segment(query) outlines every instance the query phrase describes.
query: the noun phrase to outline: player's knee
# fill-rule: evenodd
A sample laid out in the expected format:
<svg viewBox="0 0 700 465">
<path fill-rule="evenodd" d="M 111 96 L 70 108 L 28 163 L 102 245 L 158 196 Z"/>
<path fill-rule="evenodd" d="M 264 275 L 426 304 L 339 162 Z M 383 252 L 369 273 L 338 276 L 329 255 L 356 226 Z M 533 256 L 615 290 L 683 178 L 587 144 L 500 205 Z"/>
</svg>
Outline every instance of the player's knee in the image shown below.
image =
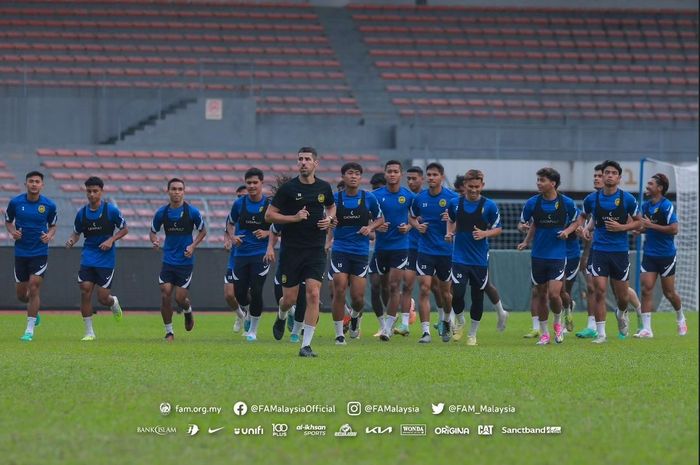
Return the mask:
<svg viewBox="0 0 700 465">
<path fill-rule="evenodd" d="M 420 287 L 420 292 L 421 296 L 427 296 L 429 295 L 431 291 L 431 288 L 430 284 L 422 284 L 421 282 Z"/>
<path fill-rule="evenodd" d="M 663 292 L 664 297 L 669 300 L 674 300 L 677 296 L 677 294 L 674 289 L 664 289 Z"/>
<path fill-rule="evenodd" d="M 112 297 L 108 294 L 104 295 L 100 294 L 98 294 L 98 301 L 101 305 L 106 306 L 111 306 L 112 302 Z"/>
</svg>

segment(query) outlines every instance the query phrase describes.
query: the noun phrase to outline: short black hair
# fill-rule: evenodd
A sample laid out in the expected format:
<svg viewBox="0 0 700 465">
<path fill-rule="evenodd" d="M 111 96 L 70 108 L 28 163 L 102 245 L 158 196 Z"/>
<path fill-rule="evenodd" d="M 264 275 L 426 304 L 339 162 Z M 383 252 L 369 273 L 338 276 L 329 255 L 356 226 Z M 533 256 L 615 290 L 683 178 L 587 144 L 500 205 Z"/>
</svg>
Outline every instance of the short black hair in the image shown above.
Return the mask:
<svg viewBox="0 0 700 465">
<path fill-rule="evenodd" d="M 264 180 L 264 176 L 263 171 L 255 167 L 254 167 L 249 169 L 245 172 L 244 179 L 246 180 L 249 178 L 257 176 L 261 182 L 262 181 Z"/>
<path fill-rule="evenodd" d="M 402 163 L 396 160 L 390 160 L 385 163 L 384 167 L 385 171 L 386 169 L 389 165 L 398 165 L 400 170 L 402 170 Z"/>
<path fill-rule="evenodd" d="M 344 164 L 341 168 L 341 175 L 343 175 L 349 170 L 356 170 L 360 172 L 361 175 L 363 173 L 363 169 L 361 165 L 359 163 L 355 162 L 349 162 Z"/>
<path fill-rule="evenodd" d="M 318 159 L 318 155 L 316 149 L 312 147 L 310 147 L 304 146 L 306 147 L 302 147 L 298 150 L 298 154 L 303 153 L 311 153 L 314 159 L 314 160 Z"/>
<path fill-rule="evenodd" d="M 247 190 L 247 186 L 245 185 L 241 185 L 236 189 L 236 193 Z"/>
<path fill-rule="evenodd" d="M 407 168 L 407 173 L 416 173 L 421 176 L 425 175 L 424 174 L 423 169 L 417 166 L 413 166 L 408 169 Z"/>
<path fill-rule="evenodd" d="M 169 189 L 172 183 L 178 182 L 183 184 L 184 187 L 185 183 L 184 180 L 183 180 L 179 178 L 172 178 L 168 181 L 167 186 L 168 190 Z"/>
<path fill-rule="evenodd" d="M 594 171 L 600 171 L 602 172 L 604 168 L 602 163 L 600 163 L 594 166 Z"/>
<path fill-rule="evenodd" d="M 611 160 L 605 160 L 605 161 L 601 163 L 603 172 L 607 167 L 612 167 L 616 169 L 617 170 L 619 175 L 622 175 L 622 170 L 621 166 L 618 162 Z"/>
<path fill-rule="evenodd" d="M 662 195 L 666 194 L 669 188 L 670 183 L 668 178 L 665 174 L 661 173 L 656 173 L 650 178 L 654 179 L 658 186 L 659 185 L 662 189 Z"/>
<path fill-rule="evenodd" d="M 87 179 L 84 183 L 85 187 L 97 186 L 101 188 L 102 190 L 104 187 L 104 183 L 102 179 L 98 177 L 94 176 L 92 176 Z"/>
<path fill-rule="evenodd" d="M 537 171 L 537 176 L 546 178 L 555 183 L 555 188 L 559 188 L 561 178 L 559 172 L 553 168 L 549 167 L 545 167 Z"/>
<path fill-rule="evenodd" d="M 444 169 L 443 165 L 437 162 L 432 162 L 426 166 L 426 172 L 431 169 L 435 169 L 436 170 L 442 175 L 444 175 Z"/>
<path fill-rule="evenodd" d="M 465 177 L 462 175 L 456 175 L 455 180 L 453 184 L 454 188 L 458 189 L 459 188 L 464 186 L 465 181 Z"/>
<path fill-rule="evenodd" d="M 42 180 L 44 180 L 44 176 L 43 173 L 40 172 L 35 170 L 36 171 L 31 171 L 27 173 L 25 177 L 25 181 L 31 177 L 39 176 Z"/>
<path fill-rule="evenodd" d="M 386 185 L 386 178 L 384 174 L 385 173 L 376 173 L 371 177 L 370 182 L 370 186 L 371 184 L 374 188 Z"/>
</svg>

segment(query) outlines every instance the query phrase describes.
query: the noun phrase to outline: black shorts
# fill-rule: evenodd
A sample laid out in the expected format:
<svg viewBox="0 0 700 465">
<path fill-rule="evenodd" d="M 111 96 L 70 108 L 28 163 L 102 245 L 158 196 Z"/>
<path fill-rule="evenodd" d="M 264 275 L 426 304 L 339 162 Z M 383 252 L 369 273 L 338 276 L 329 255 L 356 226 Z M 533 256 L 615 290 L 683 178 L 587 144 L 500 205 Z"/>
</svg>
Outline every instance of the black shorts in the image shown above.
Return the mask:
<svg viewBox="0 0 700 465">
<path fill-rule="evenodd" d="M 110 290 L 114 273 L 114 268 L 90 267 L 81 265 L 78 275 L 78 283 L 86 282 L 90 282 L 98 286 Z"/>
<path fill-rule="evenodd" d="M 643 255 L 641 270 L 642 273 L 647 272 L 660 274 L 662 278 L 675 275 L 676 263 L 676 256 L 664 257 Z"/>
<path fill-rule="evenodd" d="M 328 273 L 330 278 L 336 273 L 343 273 L 360 277 L 366 277 L 368 272 L 368 257 L 364 255 L 352 254 L 341 252 L 332 252 L 331 255 L 330 268 Z"/>
<path fill-rule="evenodd" d="M 563 281 L 565 277 L 566 259 L 543 259 L 533 257 L 531 260 L 531 279 L 534 285 L 546 284 L 549 281 Z"/>
<path fill-rule="evenodd" d="M 590 272 L 593 277 L 607 277 L 619 281 L 627 281 L 629 278 L 630 265 L 628 252 L 607 252 L 592 250 L 591 255 L 591 264 L 589 268 Z"/>
<path fill-rule="evenodd" d="M 567 281 L 574 281 L 579 271 L 580 257 L 572 257 L 567 259 L 565 270 L 565 276 Z"/>
<path fill-rule="evenodd" d="M 234 268 L 228 268 L 224 280 L 226 284 L 231 284 L 240 281 L 242 276 L 246 275 L 251 276 L 256 275 L 263 277 L 269 273 L 270 265 L 265 263 L 263 260 L 264 255 L 258 255 L 254 256 L 234 256 Z"/>
<path fill-rule="evenodd" d="M 408 271 L 416 271 L 416 265 L 418 254 L 418 250 L 413 248 L 409 248 L 411 249 L 408 249 L 408 261 L 406 269 Z"/>
<path fill-rule="evenodd" d="M 488 267 L 472 265 L 466 265 L 457 263 L 453 263 L 451 277 L 453 283 L 457 285 L 464 285 L 468 284 L 473 287 L 475 286 L 482 290 L 484 290 L 488 283 Z"/>
<path fill-rule="evenodd" d="M 15 257 L 15 264 L 14 271 L 16 283 L 28 282 L 31 274 L 44 278 L 47 267 L 47 256 L 37 256 L 35 257 Z"/>
<path fill-rule="evenodd" d="M 408 249 L 401 249 L 399 250 L 375 250 L 374 254 L 370 263 L 369 270 L 370 273 L 377 273 L 381 275 L 387 274 L 392 268 L 402 270 L 407 269 L 408 261 Z"/>
<path fill-rule="evenodd" d="M 423 253 L 419 253 L 417 258 L 416 269 L 418 276 L 436 276 L 440 281 L 447 282 L 450 278 L 452 263 L 452 257 L 448 255 L 432 255 Z"/>
<path fill-rule="evenodd" d="M 326 265 L 326 254 L 323 247 L 313 248 L 298 248 L 284 247 L 284 244 L 280 250 L 279 267 L 281 273 L 279 279 L 280 282 L 283 287 L 295 287 L 307 279 L 311 279 L 322 282 Z"/>
<path fill-rule="evenodd" d="M 193 269 L 193 265 L 172 265 L 165 263 L 163 263 L 159 278 L 159 284 L 165 284 L 167 283 L 184 289 L 188 289 L 191 283 Z"/>
</svg>

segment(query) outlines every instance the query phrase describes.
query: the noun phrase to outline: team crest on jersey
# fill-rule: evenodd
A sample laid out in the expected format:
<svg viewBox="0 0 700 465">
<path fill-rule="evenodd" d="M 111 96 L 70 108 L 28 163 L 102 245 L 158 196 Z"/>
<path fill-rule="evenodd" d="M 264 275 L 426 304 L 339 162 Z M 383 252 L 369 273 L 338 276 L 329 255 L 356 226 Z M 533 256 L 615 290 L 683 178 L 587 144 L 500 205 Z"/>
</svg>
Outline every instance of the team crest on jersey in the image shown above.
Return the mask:
<svg viewBox="0 0 700 465">
<path fill-rule="evenodd" d="M 439 202 L 439 206 L 442 207 L 444 207 L 448 204 L 447 203 L 446 199 L 441 199 Z"/>
<path fill-rule="evenodd" d="M 284 284 L 287 282 L 287 277 L 284 273 L 281 277 L 281 283 Z"/>
<path fill-rule="evenodd" d="M 559 207 L 559 202 L 558 200 L 555 204 L 555 209 L 558 209 Z"/>
<path fill-rule="evenodd" d="M 404 204 L 406 202 L 406 198 L 403 196 L 399 196 L 398 199 L 398 203 L 400 204 Z"/>
<path fill-rule="evenodd" d="M 655 214 L 659 211 L 659 207 L 656 207 L 653 212 Z"/>
<path fill-rule="evenodd" d="M 261 214 L 264 208 L 263 206 L 260 206 L 259 211 Z"/>
<path fill-rule="evenodd" d="M 323 203 L 325 200 L 325 195 L 323 194 L 319 194 L 317 198 L 317 199 L 319 203 Z"/>
<path fill-rule="evenodd" d="M 38 208 L 38 212 L 42 214 L 46 212 L 46 207 L 44 205 L 40 205 Z"/>
<path fill-rule="evenodd" d="M 616 198 L 618 199 L 615 199 L 615 205 L 618 206 L 620 205 L 620 198 Z"/>
</svg>

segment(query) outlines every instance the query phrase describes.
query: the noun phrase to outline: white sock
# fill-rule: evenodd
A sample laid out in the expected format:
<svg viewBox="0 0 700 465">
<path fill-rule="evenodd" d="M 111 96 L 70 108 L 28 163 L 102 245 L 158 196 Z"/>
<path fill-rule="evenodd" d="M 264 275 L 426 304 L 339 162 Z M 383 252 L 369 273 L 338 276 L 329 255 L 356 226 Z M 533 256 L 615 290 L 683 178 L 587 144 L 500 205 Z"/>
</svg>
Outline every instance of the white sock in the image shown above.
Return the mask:
<svg viewBox="0 0 700 465">
<path fill-rule="evenodd" d="M 650 312 L 648 313 L 642 313 L 641 317 L 642 319 L 643 329 L 644 329 L 650 332 L 652 331 L 651 326 L 651 319 L 652 313 Z"/>
<path fill-rule="evenodd" d="M 302 347 L 309 346 L 310 346 L 313 336 L 315 329 L 315 327 L 304 323 L 303 328 L 304 332 L 303 337 Z"/>
<path fill-rule="evenodd" d="M 548 325 L 548 321 L 546 320 L 542 321 L 541 319 L 539 322 L 539 329 L 541 334 L 543 335 L 547 335 L 549 334 Z"/>
<path fill-rule="evenodd" d="M 299 322 L 295 320 L 293 326 L 292 330 L 292 334 L 294 334 L 298 336 L 300 334 L 304 324 L 303 322 Z"/>
<path fill-rule="evenodd" d="M 250 314 L 249 309 L 249 305 L 241 305 L 240 308 L 244 315 L 248 316 Z"/>
<path fill-rule="evenodd" d="M 599 337 L 606 337 L 605 323 L 607 323 L 605 321 L 601 321 L 601 322 L 596 321 L 596 329 Z"/>
<path fill-rule="evenodd" d="M 245 319 L 246 315 L 246 314 L 242 309 L 240 306 L 235 309 L 235 312 L 238 318 L 241 320 Z"/>
<path fill-rule="evenodd" d="M 461 312 L 455 316 L 456 323 L 461 326 L 463 326 L 465 323 L 465 319 L 464 312 Z"/>
<path fill-rule="evenodd" d="M 260 316 L 256 317 L 251 315 L 250 320 L 250 326 L 248 332 L 248 334 L 255 335 L 257 335 L 257 329 L 260 318 Z"/>
<path fill-rule="evenodd" d="M 554 324 L 561 324 L 561 320 L 562 312 L 558 313 L 555 313 L 553 314 L 554 318 Z"/>
<path fill-rule="evenodd" d="M 383 315 L 377 317 L 379 326 L 379 330 L 382 331 L 384 328 L 384 322 L 386 317 Z"/>
<path fill-rule="evenodd" d="M 532 327 L 534 331 L 539 331 L 540 327 L 539 317 L 537 316 L 533 316 L 532 319 Z"/>
<path fill-rule="evenodd" d="M 449 320 L 452 325 L 454 325 L 456 320 L 455 321 L 456 316 L 455 316 L 454 312 L 450 311 L 450 313 L 448 315 Z"/>
<path fill-rule="evenodd" d="M 183 309 L 183 312 L 186 313 L 191 313 L 192 311 L 192 306 L 190 305 L 187 309 Z"/>
<path fill-rule="evenodd" d="M 94 335 L 94 333 L 92 321 L 92 317 L 88 317 L 83 317 L 83 318 L 85 325 L 85 334 L 88 335 Z"/>
<path fill-rule="evenodd" d="M 616 315 L 618 319 L 623 319 L 626 313 L 626 311 L 624 311 L 624 312 L 618 309 L 616 312 Z"/>
<path fill-rule="evenodd" d="M 443 309 L 444 308 L 438 307 L 438 311 L 439 321 L 445 321 L 445 313 Z"/>
<path fill-rule="evenodd" d="M 588 316 L 587 324 L 587 328 L 592 330 L 596 330 L 596 325 L 595 316 L 591 315 L 592 316 Z"/>
<path fill-rule="evenodd" d="M 28 333 L 33 334 L 36 321 L 36 317 L 27 317 L 27 324 L 26 331 L 24 332 Z"/>
<path fill-rule="evenodd" d="M 344 336 L 343 335 L 343 322 L 342 320 L 340 321 L 334 321 L 335 333 L 336 337 Z"/>
<path fill-rule="evenodd" d="M 472 336 L 472 337 L 476 336 L 480 323 L 480 321 L 472 320 L 471 321 L 471 325 L 470 330 L 468 334 L 468 336 Z"/>
<path fill-rule="evenodd" d="M 500 313 L 504 313 L 505 311 L 502 305 L 502 302 L 499 300 L 494 306 L 497 312 Z"/>
<path fill-rule="evenodd" d="M 113 303 L 110 307 L 110 310 L 113 311 L 114 311 L 117 304 L 118 304 L 118 300 L 117 296 L 113 295 L 112 297 L 113 299 Z"/>
<path fill-rule="evenodd" d="M 409 325 L 410 313 L 411 312 L 409 312 L 404 313 L 403 311 L 401 315 L 402 319 L 402 325 L 407 326 Z"/>
<path fill-rule="evenodd" d="M 675 312 L 676 314 L 676 319 L 678 323 L 682 322 L 685 320 L 684 315 L 682 308 Z"/>
<path fill-rule="evenodd" d="M 278 319 L 282 320 L 286 320 L 288 312 L 289 311 L 282 311 L 281 307 L 282 306 L 278 307 Z"/>
<path fill-rule="evenodd" d="M 173 324 L 171 323 L 169 324 L 165 324 L 165 328 L 166 334 L 169 333 L 173 334 Z"/>
<path fill-rule="evenodd" d="M 387 334 L 391 334 L 393 327 L 397 317 L 395 316 L 387 315 L 385 318 L 384 323 L 384 327 L 385 331 Z"/>
<path fill-rule="evenodd" d="M 421 322 L 422 333 L 425 333 L 430 334 L 430 322 Z"/>
</svg>

